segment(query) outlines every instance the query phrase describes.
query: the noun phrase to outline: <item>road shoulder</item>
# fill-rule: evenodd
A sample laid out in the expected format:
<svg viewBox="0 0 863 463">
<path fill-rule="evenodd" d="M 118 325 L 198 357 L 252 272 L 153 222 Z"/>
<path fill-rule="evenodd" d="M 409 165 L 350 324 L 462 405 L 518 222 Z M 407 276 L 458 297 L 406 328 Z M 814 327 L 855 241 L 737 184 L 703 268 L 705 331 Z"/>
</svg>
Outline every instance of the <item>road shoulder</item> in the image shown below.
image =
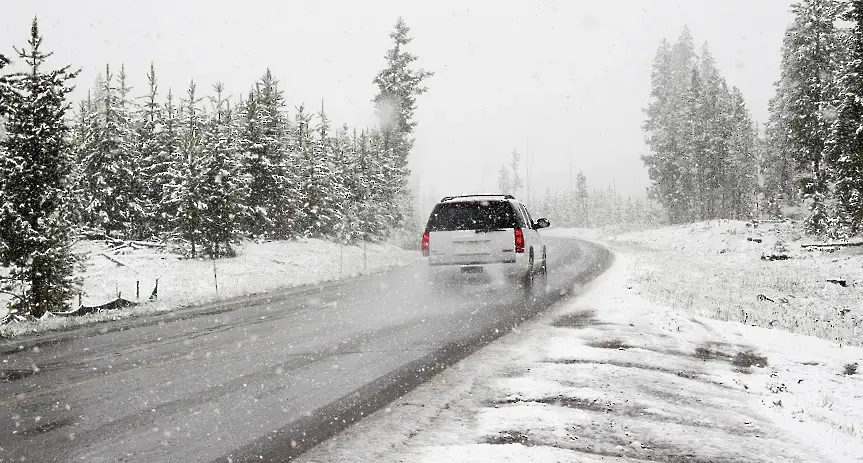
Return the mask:
<svg viewBox="0 0 863 463">
<path fill-rule="evenodd" d="M 301 461 L 443 461 L 447 460 L 542 461 L 614 461 L 623 459 L 709 461 L 851 461 L 863 452 L 863 445 L 852 427 L 844 431 L 795 410 L 803 395 L 818 394 L 827 374 L 812 364 L 811 352 L 836 363 L 861 354 L 857 348 L 839 348 L 819 339 L 691 316 L 649 302 L 638 296 L 636 259 L 618 253 L 614 266 L 590 286 L 586 295 L 562 303 L 447 370 L 440 375 L 301 457 Z M 855 381 L 833 375 L 829 382 Z M 854 384 L 843 385 L 853 391 Z"/>
</svg>

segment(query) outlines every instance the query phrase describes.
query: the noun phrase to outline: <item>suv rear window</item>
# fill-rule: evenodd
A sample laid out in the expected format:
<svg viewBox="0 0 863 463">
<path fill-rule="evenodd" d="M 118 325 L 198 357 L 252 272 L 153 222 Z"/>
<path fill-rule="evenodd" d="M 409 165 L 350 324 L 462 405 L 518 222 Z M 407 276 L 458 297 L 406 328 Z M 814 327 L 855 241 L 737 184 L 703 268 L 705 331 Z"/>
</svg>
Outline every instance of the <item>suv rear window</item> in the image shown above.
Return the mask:
<svg viewBox="0 0 863 463">
<path fill-rule="evenodd" d="M 430 232 L 439 231 L 468 230 L 481 230 L 519 227 L 517 217 L 512 207 L 508 202 L 500 201 L 478 201 L 474 202 L 463 202 L 441 203 L 437 204 L 432 212 L 425 230 Z"/>
</svg>

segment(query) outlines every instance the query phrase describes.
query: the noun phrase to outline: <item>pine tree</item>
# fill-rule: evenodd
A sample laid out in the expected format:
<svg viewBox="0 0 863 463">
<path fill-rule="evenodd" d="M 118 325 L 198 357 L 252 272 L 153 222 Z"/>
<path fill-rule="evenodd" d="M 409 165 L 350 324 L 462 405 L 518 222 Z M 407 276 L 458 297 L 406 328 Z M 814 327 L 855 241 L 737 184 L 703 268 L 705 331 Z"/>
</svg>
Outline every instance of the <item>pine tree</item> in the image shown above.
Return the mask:
<svg viewBox="0 0 863 463">
<path fill-rule="evenodd" d="M 155 125 L 160 129 L 156 133 L 155 147 L 157 151 L 155 157 L 145 160 L 145 165 L 148 170 L 147 175 L 151 183 L 149 191 L 152 196 L 155 215 L 153 219 L 158 233 L 162 235 L 169 235 L 175 231 L 175 222 L 178 215 L 178 203 L 172 200 L 172 194 L 182 182 L 180 174 L 183 163 L 181 151 L 181 130 L 182 124 L 180 111 L 174 102 L 173 92 L 169 88 L 165 102 L 156 114 L 157 121 Z"/>
<path fill-rule="evenodd" d="M 578 171 L 576 178 L 576 191 L 575 195 L 577 204 L 574 208 L 578 213 L 575 226 L 585 227 L 588 228 L 591 226 L 588 201 L 589 199 L 587 181 L 585 174 L 581 171 Z"/>
<path fill-rule="evenodd" d="M 652 181 L 648 196 L 662 205 L 671 223 L 748 216 L 755 192 L 754 134 L 749 116 L 738 90 L 730 91 L 705 43 L 700 57 L 695 53 L 691 34 L 686 28 L 672 47 L 665 39 L 661 42 L 653 65 L 651 94 L 643 127 L 650 152 L 642 157 Z M 623 208 L 623 199 L 606 195 L 605 202 Z M 618 219 L 605 217 L 602 221 Z"/>
<path fill-rule="evenodd" d="M 515 150 L 512 151 L 510 162 L 510 168 L 512 169 L 511 182 L 511 193 L 515 195 L 518 191 L 523 185 L 523 180 L 519 174 L 520 154 Z"/>
<path fill-rule="evenodd" d="M 414 118 L 417 97 L 425 93 L 428 89 L 422 83 L 434 74 L 422 69 L 415 69 L 411 66 L 418 58 L 404 49 L 413 39 L 409 35 L 410 29 L 400 16 L 390 36 L 393 40 L 393 47 L 386 53 L 387 66 L 376 75 L 373 81 L 378 86 L 378 93 L 373 100 L 379 121 L 382 140 L 382 148 L 379 152 L 387 154 L 395 163 L 390 169 L 400 177 L 390 179 L 393 186 L 398 187 L 391 201 L 402 207 L 410 196 L 407 191 L 407 179 L 410 173 L 408 166 L 408 157 L 414 142 L 411 136 L 417 124 Z M 402 216 L 406 215 L 406 210 L 394 211 L 394 225 L 398 225 Z"/>
<path fill-rule="evenodd" d="M 653 183 L 650 189 L 650 195 L 666 208 L 672 223 L 679 223 L 686 220 L 687 199 L 684 178 L 687 173 L 681 166 L 685 155 L 681 149 L 683 134 L 679 114 L 683 101 L 680 96 L 685 89 L 675 71 L 675 61 L 671 46 L 663 38 L 653 62 L 651 99 L 645 111 L 647 118 L 642 128 L 647 134 L 647 144 L 651 152 L 641 157 L 648 170 L 648 174 Z"/>
<path fill-rule="evenodd" d="M 85 190 L 85 216 L 89 225 L 102 228 L 108 233 L 138 237 L 142 231 L 137 228 L 142 212 L 139 202 L 141 191 L 137 179 L 138 160 L 130 118 L 130 103 L 127 98 L 128 91 L 122 78 L 119 87 L 113 86 L 113 76 L 110 71 L 107 65 L 98 105 L 98 116 L 92 118 L 90 129 L 92 133 L 87 139 L 88 143 L 83 148 L 83 164 L 82 179 Z"/>
<path fill-rule="evenodd" d="M 250 180 L 250 194 L 247 205 L 251 212 L 245 229 L 254 236 L 269 236 L 281 239 L 293 237 L 297 232 L 297 221 L 301 219 L 304 200 L 301 190 L 297 187 L 299 180 L 294 169 L 298 160 L 299 147 L 291 145 L 289 137 L 290 128 L 284 110 L 284 96 L 271 72 L 268 70 L 250 93 L 247 100 L 240 110 L 239 144 L 243 154 L 243 170 Z"/>
<path fill-rule="evenodd" d="M 337 229 L 343 221 L 343 207 L 346 194 L 343 184 L 343 177 L 336 164 L 336 143 L 329 133 L 330 122 L 325 113 L 322 101 L 321 110 L 318 114 L 318 125 L 316 129 L 318 137 L 313 143 L 312 151 L 313 155 L 312 174 L 314 181 L 307 193 L 307 198 L 313 209 L 309 214 L 315 218 L 309 221 L 311 228 L 311 236 L 324 237 L 337 235 Z"/>
<path fill-rule="evenodd" d="M 731 215 L 728 206 L 730 194 L 727 190 L 727 186 L 736 175 L 729 171 L 728 146 L 731 122 L 728 117 L 729 93 L 725 82 L 720 75 L 706 42 L 702 50 L 700 67 L 701 91 L 699 106 L 699 117 L 701 125 L 703 150 L 695 163 L 698 173 L 698 190 L 700 194 L 699 202 L 701 209 L 700 220 L 710 220 Z"/>
<path fill-rule="evenodd" d="M 410 67 L 418 57 L 402 49 L 413 40 L 409 35 L 410 29 L 400 16 L 390 36 L 395 44 L 386 54 L 387 66 L 375 76 L 374 83 L 378 86 L 379 92 L 374 99 L 375 106 L 384 140 L 384 149 L 391 149 L 398 154 L 402 163 L 407 164 L 407 156 L 414 142 L 409 138 L 417 124 L 414 118 L 416 107 L 416 97 L 425 93 L 428 89 L 421 84 L 434 73 L 421 69 L 414 69 Z"/>
<path fill-rule="evenodd" d="M 216 95 L 212 100 L 214 107 L 213 117 L 208 120 L 202 129 L 201 151 L 199 195 L 203 204 L 201 215 L 201 238 L 205 253 L 214 258 L 229 257 L 235 254 L 231 245 L 236 242 L 241 233 L 242 211 L 242 203 L 248 193 L 245 188 L 246 183 L 240 172 L 239 158 L 232 128 L 230 104 L 223 97 L 224 86 L 221 82 L 214 85 Z"/>
<path fill-rule="evenodd" d="M 783 142 L 782 149 L 792 154 L 799 177 L 799 187 L 802 198 L 808 202 L 812 213 L 806 222 L 807 230 L 814 233 L 824 232 L 830 226 L 824 202 L 829 193 L 827 179 L 830 166 L 826 145 L 835 114 L 834 104 L 837 98 L 835 78 L 841 59 L 841 39 L 834 25 L 842 9 L 842 3 L 837 0 L 803 0 L 791 6 L 795 19 L 786 32 L 783 44 L 780 80 L 776 84 L 778 102 L 772 109 L 781 109 L 784 113 L 775 119 L 784 135 L 778 140 Z"/>
<path fill-rule="evenodd" d="M 118 76 L 118 111 L 121 115 L 120 131 L 125 151 L 125 164 L 127 168 L 120 173 L 126 177 L 120 179 L 120 184 L 125 188 L 128 226 L 127 233 L 129 237 L 141 239 L 149 234 L 149 226 L 147 218 L 149 211 L 145 192 L 146 181 L 140 174 L 142 163 L 141 149 L 143 144 L 139 138 L 136 127 L 135 115 L 137 111 L 136 105 L 130 98 L 131 89 L 127 84 L 127 76 L 125 72 L 125 66 L 122 64 Z"/>
<path fill-rule="evenodd" d="M 23 294 L 14 293 L 17 299 L 15 306 L 38 318 L 47 312 L 66 309 L 79 283 L 74 277 L 75 257 L 72 251 L 73 235 L 69 181 L 72 168 L 72 152 L 68 141 L 69 129 L 64 117 L 69 108 L 66 97 L 72 90 L 66 83 L 78 74 L 68 67 L 46 72 L 43 68 L 46 60 L 51 54 L 42 51 L 42 38 L 34 17 L 28 43 L 30 49 L 16 51 L 29 67 L 29 71 L 4 77 L 4 83 L 16 91 L 4 93 L 3 104 L 7 138 L 0 143 L 0 264 L 10 268 L 10 278 L 23 284 Z"/>
<path fill-rule="evenodd" d="M 731 124 L 728 142 L 728 158 L 726 171 L 729 175 L 724 176 L 725 191 L 724 196 L 727 201 L 727 212 L 723 217 L 746 221 L 752 217 L 754 210 L 754 200 L 757 187 L 757 149 L 756 145 L 757 141 L 755 127 L 750 117 L 742 94 L 738 88 L 734 87 L 731 92 L 728 113 L 728 119 Z"/>
<path fill-rule="evenodd" d="M 202 187 L 206 171 L 205 160 L 202 154 L 203 120 L 198 104 L 202 101 L 196 94 L 196 84 L 192 81 L 187 91 L 187 97 L 183 102 L 183 125 L 179 128 L 181 161 L 173 167 L 172 177 L 176 180 L 168 186 L 168 201 L 176 211 L 176 215 L 172 217 L 176 232 L 190 244 L 190 254 L 194 259 L 198 254 L 198 246 L 203 240 L 203 221 L 206 214 L 206 204 Z"/>
<path fill-rule="evenodd" d="M 505 165 L 502 165 L 499 171 L 498 178 L 498 187 L 500 190 L 501 194 L 509 194 L 512 190 L 512 182 L 510 176 L 509 171 Z"/>
<path fill-rule="evenodd" d="M 83 160 L 86 154 L 84 150 L 89 144 L 89 139 L 93 134 L 91 130 L 92 120 L 96 117 L 94 104 L 91 97 L 91 93 L 89 90 L 87 99 L 79 102 L 78 108 L 71 124 L 71 149 L 73 162 L 70 183 L 72 192 L 71 197 L 71 207 L 73 214 L 72 222 L 76 224 L 84 224 L 86 219 L 85 213 L 87 192 L 83 178 Z"/>
<path fill-rule="evenodd" d="M 315 142 L 312 131 L 312 115 L 307 113 L 304 105 L 300 105 L 296 109 L 291 139 L 292 147 L 291 151 L 296 161 L 294 165 L 298 179 L 292 189 L 299 192 L 302 198 L 300 206 L 301 215 L 295 215 L 291 225 L 296 235 L 309 236 L 313 233 L 317 219 L 320 192 L 316 183 L 320 180 L 315 177 L 317 169 L 314 150 Z"/>
<path fill-rule="evenodd" d="M 163 145 L 164 116 L 162 105 L 157 101 L 158 93 L 158 85 L 154 65 L 151 61 L 150 69 L 147 74 L 148 92 L 143 98 L 144 102 L 136 118 L 135 128 L 136 132 L 136 150 L 140 158 L 139 179 L 142 187 L 141 198 L 141 205 L 144 215 L 147 219 L 142 228 L 142 236 L 153 236 L 168 229 L 168 221 L 161 216 L 162 211 L 163 194 L 162 187 L 169 182 L 169 171 L 173 160 L 170 154 Z"/>
<path fill-rule="evenodd" d="M 839 84 L 841 89 L 840 104 L 831 139 L 831 149 L 835 166 L 836 195 L 840 205 L 840 218 L 854 235 L 863 231 L 863 133 L 860 129 L 863 125 L 863 63 L 863 0 L 853 0 L 849 11 L 842 18 L 853 23 L 851 34 L 849 63 Z"/>
<path fill-rule="evenodd" d="M 9 109 L 12 105 L 14 94 L 13 90 L 8 80 L 5 76 L 0 75 L 0 117 L 3 117 L 11 109 Z M 11 62 L 4 54 L 0 54 L 0 71 Z"/>
<path fill-rule="evenodd" d="M 681 131 L 681 138 L 676 162 L 677 168 L 681 173 L 678 183 L 679 192 L 682 202 L 677 205 L 684 221 L 689 222 L 704 219 L 703 207 L 705 203 L 704 180 L 703 164 L 706 158 L 706 141 L 705 122 L 701 115 L 702 91 L 700 74 L 697 68 L 691 68 L 690 73 L 690 84 L 684 93 L 684 98 L 680 111 L 681 121 L 679 127 Z"/>
</svg>

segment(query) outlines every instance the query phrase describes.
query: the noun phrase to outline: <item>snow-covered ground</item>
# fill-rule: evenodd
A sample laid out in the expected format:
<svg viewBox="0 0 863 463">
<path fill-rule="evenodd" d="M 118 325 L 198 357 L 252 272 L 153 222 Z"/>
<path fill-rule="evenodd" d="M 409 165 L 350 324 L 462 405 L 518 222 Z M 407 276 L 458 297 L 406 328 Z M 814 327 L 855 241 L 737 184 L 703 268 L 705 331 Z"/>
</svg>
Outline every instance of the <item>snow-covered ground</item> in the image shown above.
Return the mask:
<svg viewBox="0 0 863 463">
<path fill-rule="evenodd" d="M 38 331 L 55 330 L 103 321 L 151 314 L 243 296 L 261 294 L 285 288 L 334 280 L 371 273 L 395 266 L 411 264 L 420 259 L 419 253 L 384 244 L 366 244 L 365 255 L 362 246 L 345 246 L 322 240 L 309 239 L 293 241 L 246 242 L 237 249 L 238 257 L 217 260 L 183 259 L 178 254 L 142 246 L 115 248 L 106 245 L 104 241 L 81 241 L 76 246 L 76 253 L 87 255 L 83 276 L 82 301 L 84 305 L 102 305 L 119 296 L 135 302 L 139 284 L 141 306 L 77 317 L 48 317 L 37 322 L 16 323 L 0 326 L 0 337 L 9 337 Z M 147 302 L 158 281 L 158 299 L 154 302 Z M 6 310 L 4 301 L 0 299 L 0 311 Z"/>
<path fill-rule="evenodd" d="M 801 234 L 799 226 L 788 222 L 752 224 L 739 221 L 713 221 L 608 237 L 607 243 L 636 257 L 639 268 L 638 278 L 643 280 L 641 294 L 692 314 L 765 327 L 780 328 L 792 332 L 816 336 L 843 344 L 863 346 L 863 247 L 823 248 L 805 248 L 800 245 L 818 242 Z M 785 255 L 787 260 L 762 260 L 768 256 Z"/>
<path fill-rule="evenodd" d="M 587 236 L 607 243 L 616 253 L 616 264 L 576 299 L 558 304 L 539 318 L 510 333 L 302 457 L 302 461 L 772 461 L 840 462 L 863 461 L 863 371 L 853 371 L 863 361 L 863 348 L 852 346 L 853 324 L 815 322 L 811 318 L 845 302 L 853 304 L 860 259 L 851 249 L 828 253 L 795 251 L 795 232 L 792 226 L 771 224 L 752 228 L 741 222 L 714 222 L 613 236 L 594 231 L 558 230 L 554 234 Z M 772 254 L 777 237 L 785 240 L 793 259 L 782 261 L 761 261 L 761 253 Z M 849 279 L 846 288 L 826 282 L 827 275 Z M 740 308 L 747 311 L 746 325 L 730 315 Z M 826 338 L 790 333 L 792 329 Z M 761 237 L 762 244 L 746 240 Z M 761 293 L 774 302 L 756 297 Z"/>
</svg>

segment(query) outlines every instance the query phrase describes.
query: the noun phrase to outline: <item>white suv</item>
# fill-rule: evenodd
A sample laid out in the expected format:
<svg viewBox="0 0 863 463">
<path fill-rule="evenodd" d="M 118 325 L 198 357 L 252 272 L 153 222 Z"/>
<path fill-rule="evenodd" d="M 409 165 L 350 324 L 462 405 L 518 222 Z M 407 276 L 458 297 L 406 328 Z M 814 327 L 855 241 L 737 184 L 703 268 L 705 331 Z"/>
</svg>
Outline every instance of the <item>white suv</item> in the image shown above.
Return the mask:
<svg viewBox="0 0 863 463">
<path fill-rule="evenodd" d="M 536 285 L 536 277 L 541 278 L 543 290 L 547 279 L 546 246 L 538 230 L 550 226 L 549 220 L 542 218 L 533 221 L 526 207 L 510 195 L 445 196 L 434 208 L 430 215 L 421 243 L 422 254 L 427 257 L 432 280 L 446 275 L 453 276 L 467 274 L 471 276 L 478 274 L 500 281 L 516 281 L 527 291 L 533 290 Z"/>
</svg>

